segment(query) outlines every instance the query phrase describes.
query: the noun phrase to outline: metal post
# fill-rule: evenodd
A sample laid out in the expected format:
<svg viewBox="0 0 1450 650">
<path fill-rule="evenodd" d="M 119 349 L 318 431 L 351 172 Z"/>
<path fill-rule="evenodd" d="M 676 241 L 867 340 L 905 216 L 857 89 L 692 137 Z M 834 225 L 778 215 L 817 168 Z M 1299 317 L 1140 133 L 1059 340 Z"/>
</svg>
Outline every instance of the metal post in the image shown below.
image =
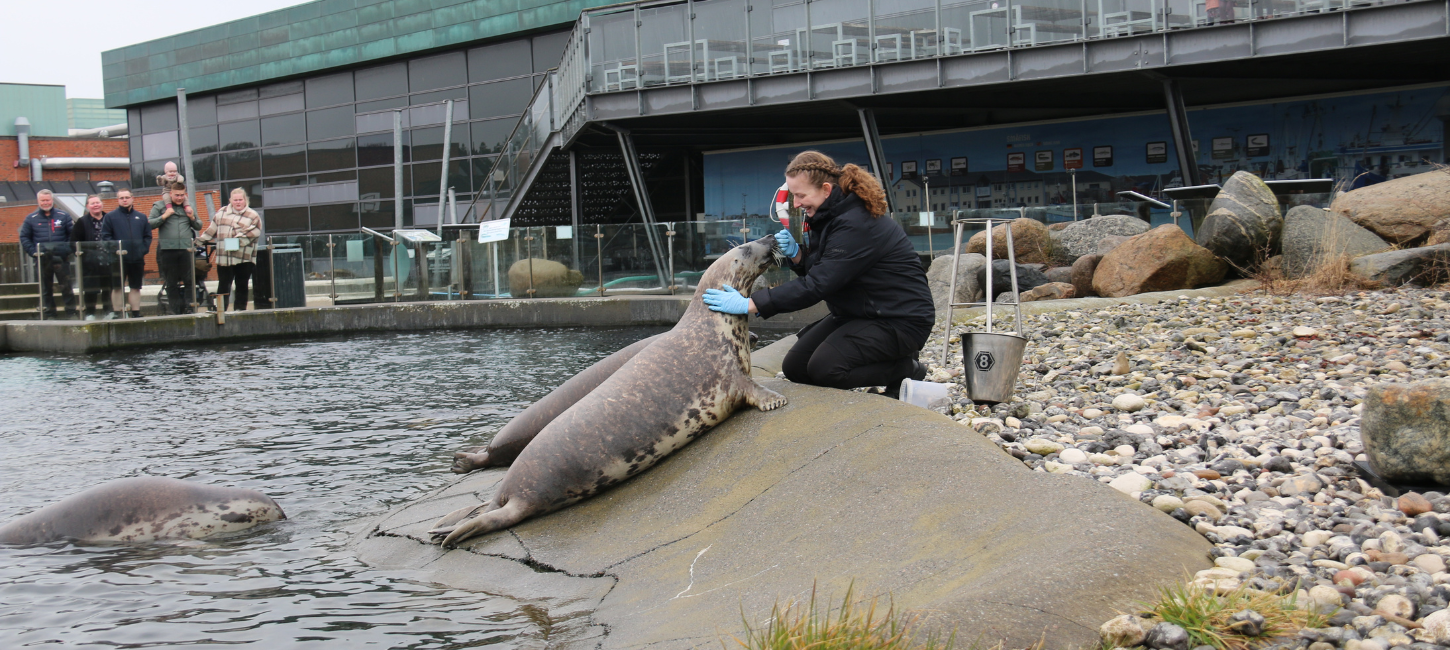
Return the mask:
<svg viewBox="0 0 1450 650">
<path fill-rule="evenodd" d="M 84 279 L 82 257 L 84 253 L 80 246 L 80 242 L 74 242 L 75 254 L 75 259 L 74 263 L 76 282 L 76 296 L 78 304 L 78 309 L 84 309 Z"/>
<path fill-rule="evenodd" d="M 276 304 L 278 300 L 276 289 L 276 249 L 273 243 L 273 238 L 269 236 L 267 239 L 267 245 L 269 265 L 269 277 L 271 292 L 269 299 L 271 309 L 276 309 Z"/>
<path fill-rule="evenodd" d="M 668 264 L 669 279 L 668 277 L 667 285 L 670 295 L 674 295 L 676 287 L 673 261 L 673 246 L 676 233 L 674 229 L 674 223 L 672 222 L 667 225 L 666 238 L 667 236 Z"/>
<path fill-rule="evenodd" d="M 578 239 L 580 228 L 579 202 L 577 161 L 575 151 L 571 149 L 569 153 L 570 187 L 570 198 L 572 245 L 572 268 L 578 269 L 580 265 L 579 258 L 579 243 Z"/>
<path fill-rule="evenodd" d="M 43 274 L 42 261 L 43 255 L 38 244 L 37 244 L 35 257 L 36 261 L 38 296 L 38 309 L 40 316 L 39 320 L 45 320 L 44 300 L 46 293 L 43 278 Z M 54 297 L 52 294 L 52 300 L 54 301 Z"/>
<path fill-rule="evenodd" d="M 384 241 L 380 235 L 374 234 L 373 242 L 374 244 L 374 276 L 375 280 L 374 289 L 374 302 L 382 302 L 385 294 L 385 266 L 382 248 Z"/>
<path fill-rule="evenodd" d="M 952 306 L 955 301 L 955 293 L 960 253 L 961 241 L 964 225 L 959 218 L 959 214 L 955 214 L 952 224 L 954 228 L 954 241 L 951 277 L 949 281 L 949 292 L 947 298 L 946 322 L 943 338 L 943 344 L 942 367 L 948 367 L 950 357 L 950 332 L 952 328 Z"/>
<path fill-rule="evenodd" d="M 189 244 L 186 250 L 188 254 L 189 272 L 191 281 L 188 289 L 187 304 L 189 304 L 194 315 L 199 310 L 200 304 L 197 300 L 197 281 L 195 259 L 195 245 Z M 275 287 L 275 278 L 273 282 Z"/>
<path fill-rule="evenodd" d="M 497 299 L 500 295 L 499 271 L 498 248 L 498 242 L 490 242 L 490 255 L 492 262 L 492 270 L 493 296 Z"/>
<path fill-rule="evenodd" d="M 113 310 L 121 312 L 123 318 L 130 318 L 129 299 L 130 288 L 126 281 L 124 259 L 126 252 L 122 247 L 122 243 L 118 241 L 117 261 L 120 277 L 122 292 L 121 298 L 122 302 L 120 310 L 113 304 Z"/>
<path fill-rule="evenodd" d="M 858 116 L 861 122 L 869 160 L 873 171 L 884 188 L 888 187 L 890 182 L 886 173 L 886 164 L 879 134 L 873 112 L 869 109 L 858 109 Z M 884 193 L 888 206 L 888 213 L 895 213 L 893 193 L 889 189 Z"/>
<path fill-rule="evenodd" d="M 327 246 L 329 257 L 329 271 L 331 291 L 330 296 L 334 303 L 334 306 L 337 298 L 335 266 L 334 252 L 335 244 L 333 240 L 333 235 L 329 233 Z"/>
<path fill-rule="evenodd" d="M 597 253 L 596 257 L 598 265 L 599 283 L 599 294 L 601 298 L 605 295 L 605 290 L 603 273 L 602 254 L 602 241 L 603 237 L 601 225 L 596 224 L 596 232 L 594 236 L 596 240 Z"/>
<path fill-rule="evenodd" d="M 451 131 L 452 127 L 454 102 L 450 99 L 445 102 L 445 120 L 443 140 L 443 152 L 441 166 L 437 221 L 435 232 L 441 237 L 441 233 L 443 221 L 448 178 L 451 147 Z"/>
<path fill-rule="evenodd" d="M 993 318 L 993 306 L 994 302 L 993 293 L 993 256 L 994 243 L 993 220 L 989 217 L 986 222 L 986 281 L 984 291 L 986 303 L 986 326 L 988 334 L 992 332 Z"/>
<path fill-rule="evenodd" d="M 1073 221 L 1079 221 L 1079 211 L 1075 178 L 1076 169 L 1070 171 L 1073 212 Z"/>
<path fill-rule="evenodd" d="M 394 302 L 399 302 L 401 294 L 401 284 L 398 254 L 397 252 L 400 244 L 398 239 L 394 239 L 391 243 L 391 254 L 393 262 L 395 285 Z"/>
<path fill-rule="evenodd" d="M 186 205 L 193 205 L 193 197 L 195 193 L 195 176 L 192 161 L 187 115 L 187 107 L 186 92 L 184 88 L 177 88 L 177 97 L 178 121 L 182 159 L 184 171 L 184 180 L 186 187 Z"/>
<path fill-rule="evenodd" d="M 532 260 L 532 242 L 535 238 L 531 233 L 531 229 L 525 229 L 525 252 L 529 274 L 529 285 L 527 291 L 529 297 L 533 298 L 535 295 L 533 267 Z"/>
<path fill-rule="evenodd" d="M 1175 79 L 1163 79 L 1163 85 L 1170 123 L 1184 187 L 1202 185 L 1196 160 L 1192 150 L 1192 141 L 1185 107 L 1181 90 Z"/>
<path fill-rule="evenodd" d="M 1016 316 L 1014 321 L 1018 336 L 1022 337 L 1022 331 L 1020 301 L 1020 296 L 1018 288 L 1015 258 L 1015 250 L 1010 223 L 1005 226 L 1006 230 L 1006 242 L 1012 293 L 1014 298 L 1013 302 L 1016 312 Z"/>
<path fill-rule="evenodd" d="M 923 174 L 923 184 L 925 195 L 926 206 L 931 209 L 928 211 L 929 217 L 929 222 L 927 228 L 927 240 L 929 252 L 929 260 L 934 258 L 934 248 L 932 242 L 932 226 L 934 226 L 934 206 L 929 189 L 929 180 Z"/>
<path fill-rule="evenodd" d="M 404 194 L 403 183 L 402 124 L 402 110 L 394 112 L 393 128 L 394 138 L 393 156 L 394 178 L 394 189 L 395 229 L 402 229 L 404 225 L 403 220 L 403 198 Z"/>
</svg>

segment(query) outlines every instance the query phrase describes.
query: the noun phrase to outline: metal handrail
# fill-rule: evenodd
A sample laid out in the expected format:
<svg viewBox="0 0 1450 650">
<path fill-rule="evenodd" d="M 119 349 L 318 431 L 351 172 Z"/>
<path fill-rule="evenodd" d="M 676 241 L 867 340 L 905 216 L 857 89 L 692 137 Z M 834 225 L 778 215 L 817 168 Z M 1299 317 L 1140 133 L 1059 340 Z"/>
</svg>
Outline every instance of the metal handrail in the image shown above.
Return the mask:
<svg viewBox="0 0 1450 650">
<path fill-rule="evenodd" d="M 540 97 L 548 95 L 552 101 L 553 84 L 547 81 L 536 90 L 527 107 L 504 142 L 505 151 L 500 152 L 493 163 L 484 179 L 484 183 L 489 184 L 490 201 L 482 212 L 474 213 L 474 209 L 482 195 L 481 188 L 476 189 L 472 200 L 465 214 L 476 214 L 475 221 L 479 223 L 485 221 L 484 215 L 489 213 L 497 202 L 494 196 L 495 191 L 491 186 L 500 167 L 508 160 L 514 159 L 507 150 L 508 144 L 512 142 L 522 126 L 530 119 L 534 112 L 534 108 Z M 555 76 L 558 68 L 551 68 L 547 73 L 548 78 Z M 549 133 L 553 134 L 555 125 L 551 123 Z M 553 110 L 551 105 L 550 110 L 550 118 L 553 123 Z"/>
</svg>

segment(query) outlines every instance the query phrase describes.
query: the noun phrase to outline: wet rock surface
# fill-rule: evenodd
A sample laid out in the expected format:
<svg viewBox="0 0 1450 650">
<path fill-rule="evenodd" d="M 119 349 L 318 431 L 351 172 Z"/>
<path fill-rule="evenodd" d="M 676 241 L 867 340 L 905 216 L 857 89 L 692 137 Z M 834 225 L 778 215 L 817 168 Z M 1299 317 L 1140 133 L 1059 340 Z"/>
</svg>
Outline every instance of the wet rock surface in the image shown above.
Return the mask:
<svg viewBox="0 0 1450 650">
<path fill-rule="evenodd" d="M 1246 588 L 1287 595 L 1324 610 L 1328 626 L 1272 641 L 1282 648 L 1381 650 L 1402 646 L 1423 650 L 1450 643 L 1450 541 L 1450 495 L 1433 489 L 1391 497 L 1359 476 L 1352 463 L 1367 460 L 1365 432 L 1378 426 L 1366 412 L 1374 399 L 1416 405 L 1421 410 L 1395 416 L 1425 426 L 1444 426 L 1426 405 L 1443 398 L 1444 377 L 1450 373 L 1450 290 L 1402 289 L 1333 296 L 1271 296 L 1260 293 L 1036 313 L 1025 317 L 1029 341 L 1014 402 L 995 405 L 972 404 L 962 386 L 954 384 L 952 416 L 1035 470 L 1109 485 L 1177 519 L 1212 542 L 1215 566 L 1189 578 L 1198 587 L 1221 591 Z M 1128 643 L 1141 631 L 1151 647 L 1171 647 L 1176 636 L 1143 628 L 1151 623 L 1104 618 L 1103 634 Z M 951 369 L 962 367 L 959 350 L 945 367 L 940 367 L 941 326 L 926 349 L 933 353 L 929 378 L 952 382 Z M 983 326 L 979 321 L 959 322 L 950 337 Z M 1131 371 L 1119 375 L 1114 358 L 1123 352 Z M 1234 622 L 1251 629 L 1257 620 L 1247 614 Z"/>
</svg>

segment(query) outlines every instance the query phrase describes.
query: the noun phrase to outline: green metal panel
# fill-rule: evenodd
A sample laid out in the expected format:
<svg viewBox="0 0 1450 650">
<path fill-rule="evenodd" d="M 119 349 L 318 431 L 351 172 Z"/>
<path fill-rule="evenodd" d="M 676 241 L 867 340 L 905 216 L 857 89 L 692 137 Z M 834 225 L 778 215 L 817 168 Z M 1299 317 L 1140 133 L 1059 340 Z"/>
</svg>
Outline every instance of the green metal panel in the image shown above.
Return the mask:
<svg viewBox="0 0 1450 650">
<path fill-rule="evenodd" d="M 9 84 L 0 83 L 0 135 L 15 136 L 14 124 L 16 117 L 25 117 L 31 123 L 31 136 L 65 137 L 68 133 L 65 87 L 55 85 Z"/>
<path fill-rule="evenodd" d="M 103 100 L 90 98 L 70 98 L 65 100 L 66 104 L 69 129 L 91 129 L 127 123 L 126 111 L 118 109 L 106 109 Z"/>
<path fill-rule="evenodd" d="M 190 92 L 205 92 L 342 67 L 350 67 L 379 59 L 484 41 L 522 32 L 565 26 L 573 22 L 584 9 L 613 4 L 616 0 L 317 0 L 309 3 L 104 52 L 102 58 L 106 107 L 119 108 L 173 98 L 177 87 L 185 87 Z"/>
</svg>

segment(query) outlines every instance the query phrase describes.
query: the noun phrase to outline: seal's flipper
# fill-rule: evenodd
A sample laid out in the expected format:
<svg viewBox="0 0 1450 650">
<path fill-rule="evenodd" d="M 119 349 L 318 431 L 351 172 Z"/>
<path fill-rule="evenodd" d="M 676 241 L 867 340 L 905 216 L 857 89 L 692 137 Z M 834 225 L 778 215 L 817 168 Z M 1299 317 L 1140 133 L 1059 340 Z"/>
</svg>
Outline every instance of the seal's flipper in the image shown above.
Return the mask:
<svg viewBox="0 0 1450 650">
<path fill-rule="evenodd" d="M 481 452 L 474 454 L 475 450 L 468 450 L 455 452 L 453 462 L 450 470 L 455 473 L 464 474 L 489 466 L 489 454 L 485 447 Z"/>
<path fill-rule="evenodd" d="M 436 536 L 450 532 L 460 522 L 485 512 L 489 504 L 484 503 L 474 506 L 464 507 L 451 512 L 434 523 L 428 534 Z"/>
<path fill-rule="evenodd" d="M 443 547 L 454 548 L 458 543 L 475 536 L 508 528 L 522 521 L 527 515 L 522 500 L 515 500 L 502 507 L 471 518 L 452 528 L 442 542 Z"/>
<path fill-rule="evenodd" d="M 788 401 L 786 397 L 757 383 L 748 377 L 741 376 L 741 389 L 745 402 L 750 405 L 758 408 L 762 411 L 769 411 L 786 405 Z"/>
</svg>

